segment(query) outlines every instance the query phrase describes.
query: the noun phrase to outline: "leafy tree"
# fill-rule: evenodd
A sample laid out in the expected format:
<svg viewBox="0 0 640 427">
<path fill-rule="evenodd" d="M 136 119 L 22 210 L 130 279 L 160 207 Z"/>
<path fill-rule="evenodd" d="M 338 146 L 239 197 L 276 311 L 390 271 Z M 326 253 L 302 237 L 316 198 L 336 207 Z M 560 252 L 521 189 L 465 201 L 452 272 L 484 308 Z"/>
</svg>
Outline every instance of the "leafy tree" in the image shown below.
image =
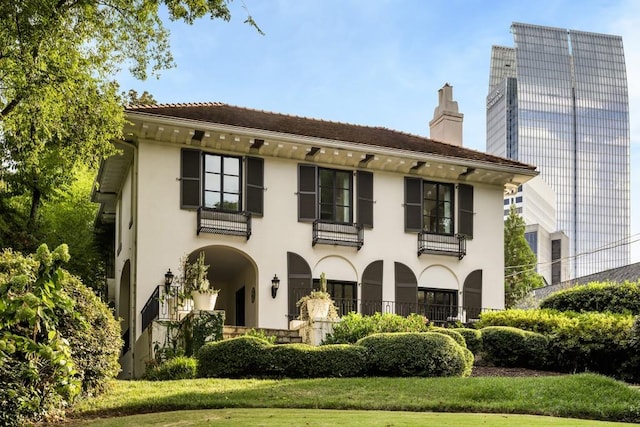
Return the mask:
<svg viewBox="0 0 640 427">
<path fill-rule="evenodd" d="M 122 96 L 126 104 L 154 105 L 158 103 L 157 102 L 151 93 L 145 90 L 142 94 L 137 94 L 139 93 L 131 88 L 127 93 L 122 92 Z"/>
<path fill-rule="evenodd" d="M 505 222 L 504 227 L 504 254 L 505 276 L 504 284 L 505 290 L 505 308 L 511 308 L 530 291 L 537 288 L 542 287 L 544 283 L 542 277 L 535 271 L 537 260 L 535 255 L 528 244 L 524 236 L 525 232 L 525 225 L 524 221 L 517 212 L 515 205 L 511 205 L 509 216 Z"/>
<path fill-rule="evenodd" d="M 124 122 L 122 101 L 111 78 L 122 64 L 127 64 L 134 77 L 142 79 L 174 65 L 168 43 L 169 35 L 160 18 L 160 6 L 166 7 L 170 20 L 181 20 L 189 24 L 206 15 L 213 19 L 230 20 L 229 0 L 18 0 L 0 2 L 0 135 L 0 179 L 12 194 L 29 194 L 30 200 L 27 226 L 31 231 L 35 226 L 41 202 L 49 197 L 55 188 L 70 184 L 69 171 L 81 164 L 94 168 L 101 159 L 116 152 L 109 141 L 120 137 Z M 246 22 L 259 30 L 249 15 Z"/>
</svg>

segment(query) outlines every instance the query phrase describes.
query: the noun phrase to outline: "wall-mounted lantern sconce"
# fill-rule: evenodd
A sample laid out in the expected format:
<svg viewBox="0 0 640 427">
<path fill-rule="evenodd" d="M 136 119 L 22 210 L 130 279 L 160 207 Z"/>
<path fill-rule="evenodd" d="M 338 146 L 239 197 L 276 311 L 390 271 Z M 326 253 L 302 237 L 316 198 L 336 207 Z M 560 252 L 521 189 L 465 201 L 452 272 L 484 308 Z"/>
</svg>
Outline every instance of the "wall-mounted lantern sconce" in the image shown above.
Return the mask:
<svg viewBox="0 0 640 427">
<path fill-rule="evenodd" d="M 271 282 L 272 283 L 271 290 L 272 298 L 276 299 L 277 292 L 279 288 L 280 280 L 275 274 Z"/>
<path fill-rule="evenodd" d="M 172 273 L 170 269 L 165 273 L 165 293 L 168 294 L 170 293 L 171 286 L 173 282 L 174 278 L 174 274 Z"/>
</svg>

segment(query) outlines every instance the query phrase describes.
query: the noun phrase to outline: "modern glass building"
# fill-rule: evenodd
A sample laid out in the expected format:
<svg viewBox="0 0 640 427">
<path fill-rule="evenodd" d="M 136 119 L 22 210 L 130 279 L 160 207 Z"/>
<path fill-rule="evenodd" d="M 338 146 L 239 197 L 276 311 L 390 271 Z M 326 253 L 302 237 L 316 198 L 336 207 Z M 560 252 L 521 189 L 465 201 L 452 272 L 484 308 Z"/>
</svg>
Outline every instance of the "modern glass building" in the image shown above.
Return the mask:
<svg viewBox="0 0 640 427">
<path fill-rule="evenodd" d="M 621 37 L 518 23 L 513 23 L 511 29 L 514 36 L 515 47 L 493 46 L 492 52 L 487 109 L 487 152 L 538 166 L 541 175 L 556 193 L 557 213 L 557 229 L 566 232 L 570 243 L 571 277 L 578 277 L 628 264 L 629 254 L 625 241 L 630 232 L 630 189 L 629 160 L 630 140 L 627 78 Z"/>
</svg>

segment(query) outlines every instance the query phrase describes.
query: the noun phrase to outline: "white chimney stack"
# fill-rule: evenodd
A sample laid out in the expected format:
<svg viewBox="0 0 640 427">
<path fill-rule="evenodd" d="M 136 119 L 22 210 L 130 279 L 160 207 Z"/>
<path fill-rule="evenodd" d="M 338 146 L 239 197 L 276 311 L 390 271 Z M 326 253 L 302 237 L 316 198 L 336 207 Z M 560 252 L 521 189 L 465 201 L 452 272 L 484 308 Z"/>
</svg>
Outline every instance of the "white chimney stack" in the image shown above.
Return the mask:
<svg viewBox="0 0 640 427">
<path fill-rule="evenodd" d="M 439 105 L 435 108 L 433 119 L 429 122 L 431 139 L 459 146 L 462 146 L 462 130 L 463 114 L 458 112 L 458 105 L 456 101 L 453 101 L 452 91 L 452 87 L 447 83 L 438 91 L 439 99 Z"/>
</svg>

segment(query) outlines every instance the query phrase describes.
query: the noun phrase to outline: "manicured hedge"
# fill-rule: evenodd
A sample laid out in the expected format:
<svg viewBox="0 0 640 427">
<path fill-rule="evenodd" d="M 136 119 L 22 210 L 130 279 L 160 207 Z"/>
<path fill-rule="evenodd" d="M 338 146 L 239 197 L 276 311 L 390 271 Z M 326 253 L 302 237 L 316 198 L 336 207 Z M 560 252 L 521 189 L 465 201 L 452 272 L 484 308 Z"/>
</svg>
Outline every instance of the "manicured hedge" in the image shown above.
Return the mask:
<svg viewBox="0 0 640 427">
<path fill-rule="evenodd" d="M 452 328 L 436 327 L 431 327 L 427 330 L 430 332 L 435 332 L 450 336 L 452 338 L 460 345 L 467 348 L 466 342 L 462 334 Z"/>
<path fill-rule="evenodd" d="M 538 369 L 543 369 L 546 367 L 545 362 L 548 352 L 548 340 L 544 335 L 512 327 L 504 326 L 491 326 L 481 330 L 483 347 L 483 361 L 496 366 L 511 367 L 526 367 Z"/>
<path fill-rule="evenodd" d="M 328 345 L 316 347 L 305 344 L 288 344 L 284 345 L 274 345 L 268 349 L 272 364 L 268 375 L 278 377 L 301 378 L 346 377 L 352 377 L 364 375 L 367 371 L 367 360 L 366 349 L 360 346 L 344 344 Z"/>
<path fill-rule="evenodd" d="M 415 376 L 428 377 L 451 376 L 466 376 L 470 375 L 473 363 L 473 354 L 467 349 L 461 346 L 451 337 L 437 332 L 426 332 L 422 333 L 384 333 L 369 335 L 356 343 L 368 349 L 369 365 L 370 374 L 384 376 Z"/>
<path fill-rule="evenodd" d="M 266 350 L 272 345 L 268 342 L 257 337 L 243 336 L 235 338 L 206 344 L 199 349 L 196 357 L 198 361 L 197 377 L 216 377 L 233 378 L 256 377 L 264 375 L 271 365 L 268 359 L 269 354 Z"/>
<path fill-rule="evenodd" d="M 342 317 L 340 322 L 334 325 L 333 332 L 326 337 L 324 343 L 329 344 L 344 344 L 355 343 L 360 339 L 375 333 L 394 332 L 426 332 L 429 328 L 427 319 L 423 316 L 415 314 L 406 317 L 390 313 L 376 313 L 373 315 L 364 315 L 352 312 Z"/>
<path fill-rule="evenodd" d="M 452 330 L 457 332 L 461 334 L 465 340 L 466 346 L 474 355 L 479 353 L 482 349 L 482 336 L 480 330 L 468 328 L 453 328 Z"/>
<path fill-rule="evenodd" d="M 169 360 L 168 360 L 157 366 L 151 368 L 145 372 L 145 379 L 152 381 L 176 380 L 181 379 L 191 379 L 196 378 L 197 368 L 197 360 L 191 357 L 180 356 Z"/>
<path fill-rule="evenodd" d="M 534 332 L 542 332 L 548 339 L 548 350 L 545 365 L 550 369 L 571 372 L 591 371 L 630 381 L 640 381 L 640 370 L 634 361 L 637 350 L 633 347 L 634 328 L 634 319 L 631 315 L 591 312 L 580 313 L 570 312 L 560 312 L 548 309 L 538 310 L 508 310 L 501 312 L 483 312 L 478 325 L 483 327 L 482 331 L 484 351 L 488 351 L 485 333 L 486 326 L 510 326 Z"/>
<path fill-rule="evenodd" d="M 540 307 L 554 309 L 561 311 L 592 312 L 604 312 L 640 314 L 640 283 L 625 282 L 621 284 L 615 283 L 598 283 L 594 282 L 587 285 L 574 287 L 554 293 L 548 297 L 542 302 Z"/>
</svg>

